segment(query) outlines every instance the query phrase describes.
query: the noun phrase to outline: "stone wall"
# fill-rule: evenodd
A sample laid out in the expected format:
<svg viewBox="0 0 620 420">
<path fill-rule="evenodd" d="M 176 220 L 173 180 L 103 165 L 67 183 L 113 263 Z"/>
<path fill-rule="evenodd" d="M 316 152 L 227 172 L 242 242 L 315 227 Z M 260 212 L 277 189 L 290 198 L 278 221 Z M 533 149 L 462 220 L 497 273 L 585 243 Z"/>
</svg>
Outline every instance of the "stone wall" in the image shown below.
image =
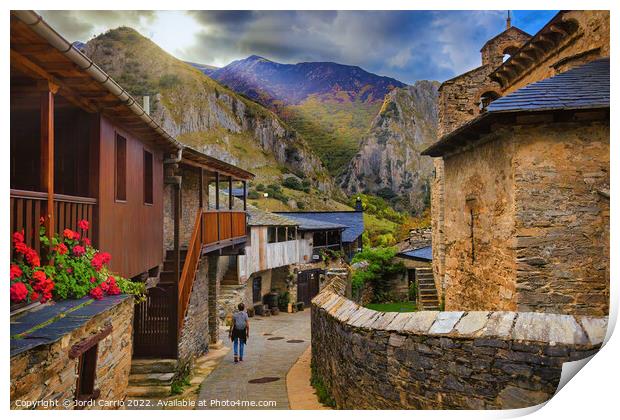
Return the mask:
<svg viewBox="0 0 620 420">
<path fill-rule="evenodd" d="M 548 78 L 576 66 L 604 57 L 610 57 L 610 12 L 605 10 L 578 10 L 565 12 L 563 20 L 572 20 L 578 23 L 577 31 L 544 56 L 540 58 L 509 85 L 503 87 L 502 96 L 512 92 L 534 82 Z"/>
<path fill-rule="evenodd" d="M 36 346 L 11 357 L 10 364 L 10 396 L 12 409 L 28 408 L 23 406 L 24 402 L 56 402 L 57 406 L 52 406 L 48 408 L 73 409 L 72 405 L 75 395 L 78 364 L 79 357 L 70 357 L 70 351 L 74 345 L 81 343 L 111 327 L 111 332 L 98 341 L 95 387 L 100 393 L 92 408 L 118 408 L 118 406 L 104 406 L 105 402 L 123 401 L 125 399 L 131 363 L 134 299 L 129 296 L 105 298 L 104 301 L 94 302 L 83 308 L 85 317 L 98 309 L 96 305 L 106 305 L 108 299 L 118 300 L 118 302 L 84 322 L 79 316 L 81 310 L 72 312 L 75 316 L 75 322 L 82 324 L 51 343 Z M 70 401 L 68 406 L 63 405 L 63 401 Z M 40 329 L 42 337 L 45 327 Z"/>
<path fill-rule="evenodd" d="M 191 237 L 199 205 L 199 174 L 197 168 L 183 165 L 177 170 L 177 174 L 182 177 L 181 192 L 181 210 L 180 233 L 180 243 L 182 247 L 187 246 Z M 172 185 L 166 185 L 164 191 L 164 251 L 173 249 L 174 241 L 174 217 L 173 196 L 176 187 Z M 204 207 L 207 208 L 209 199 L 207 177 L 205 173 L 203 184 L 203 191 Z"/>
<path fill-rule="evenodd" d="M 194 359 L 207 352 L 210 338 L 209 331 L 209 280 L 208 276 L 209 272 L 208 258 L 202 258 L 199 265 L 193 285 L 190 297 L 189 305 L 185 316 L 183 328 L 180 335 L 178 345 L 179 365 L 186 366 L 192 364 Z"/>
<path fill-rule="evenodd" d="M 381 313 L 364 308 L 341 296 L 344 282 L 334 281 L 312 301 L 312 365 L 314 377 L 322 382 L 335 401 L 338 408 L 347 409 L 503 409 L 528 407 L 547 401 L 555 392 L 560 379 L 563 363 L 585 358 L 595 353 L 603 341 L 607 325 L 607 318 L 576 317 L 567 315 L 505 312 L 449 312 Z"/>
<path fill-rule="evenodd" d="M 431 220 L 432 252 L 433 262 L 432 260 L 433 275 L 439 299 L 441 299 L 444 294 L 445 254 L 445 243 L 444 239 L 445 231 L 445 208 L 444 179 L 444 163 L 443 158 L 434 158 L 433 161 L 435 169 L 435 175 L 431 185 Z"/>
<path fill-rule="evenodd" d="M 511 55 L 531 38 L 527 34 L 515 27 L 509 27 L 503 32 L 485 43 L 485 44 L 481 50 L 482 62 L 483 65 L 489 65 L 493 68 L 497 68 L 503 63 L 505 54 Z"/>
<path fill-rule="evenodd" d="M 609 120 L 589 123 L 542 124 L 515 130 L 509 137 L 511 143 L 519 145 L 513 160 L 515 183 L 516 231 L 515 244 L 517 255 L 517 296 L 518 310 L 578 314 L 607 315 L 609 308 L 609 197 L 605 197 L 604 192 L 609 191 L 610 175 L 610 143 Z"/>
<path fill-rule="evenodd" d="M 455 129 L 479 115 L 480 111 L 479 105 L 481 96 L 486 92 L 499 92 L 500 88 L 498 83 L 493 81 L 488 77 L 494 68 L 489 65 L 484 65 L 444 82 L 439 89 L 439 121 L 438 138 L 453 131 Z"/>
<path fill-rule="evenodd" d="M 515 233 L 514 220 L 514 188 L 512 158 L 515 141 L 497 141 L 486 142 L 476 148 L 444 158 L 445 202 L 450 204 L 445 207 L 445 309 L 450 310 L 515 310 L 516 255 L 512 242 Z"/>
</svg>

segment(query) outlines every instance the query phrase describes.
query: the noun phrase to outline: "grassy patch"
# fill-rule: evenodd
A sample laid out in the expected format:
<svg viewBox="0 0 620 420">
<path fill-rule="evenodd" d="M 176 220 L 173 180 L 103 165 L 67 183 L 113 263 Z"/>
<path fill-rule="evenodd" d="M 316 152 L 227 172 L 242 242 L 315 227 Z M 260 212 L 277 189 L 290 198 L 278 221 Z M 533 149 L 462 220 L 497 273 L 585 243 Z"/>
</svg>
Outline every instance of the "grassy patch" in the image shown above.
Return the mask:
<svg viewBox="0 0 620 420">
<path fill-rule="evenodd" d="M 185 389 L 191 385 L 190 380 L 190 372 L 185 369 L 181 376 L 176 378 L 171 385 L 171 395 L 178 395 L 182 394 Z"/>
<path fill-rule="evenodd" d="M 337 406 L 335 401 L 329 392 L 323 381 L 317 373 L 313 366 L 311 369 L 311 384 L 314 388 L 316 392 L 317 396 L 319 402 L 324 405 L 333 408 Z"/>
<path fill-rule="evenodd" d="M 394 302 L 390 303 L 366 304 L 366 308 L 381 312 L 413 312 L 417 311 L 417 305 L 413 302 Z"/>
</svg>

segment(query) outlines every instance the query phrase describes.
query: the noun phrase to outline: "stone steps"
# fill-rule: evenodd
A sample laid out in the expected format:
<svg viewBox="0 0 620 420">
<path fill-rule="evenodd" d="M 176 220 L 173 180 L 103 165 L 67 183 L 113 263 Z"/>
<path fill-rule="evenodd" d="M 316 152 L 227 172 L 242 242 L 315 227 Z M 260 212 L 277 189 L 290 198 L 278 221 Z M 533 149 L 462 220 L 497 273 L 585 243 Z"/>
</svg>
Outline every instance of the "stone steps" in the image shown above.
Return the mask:
<svg viewBox="0 0 620 420">
<path fill-rule="evenodd" d="M 130 373 L 132 374 L 147 373 L 163 373 L 176 372 L 178 365 L 178 359 L 133 359 L 132 361 Z"/>
<path fill-rule="evenodd" d="M 133 359 L 131 367 L 127 392 L 128 397 L 139 397 L 144 398 L 169 396 L 171 391 L 171 385 L 176 374 L 178 366 L 178 360 L 174 359 Z"/>
<path fill-rule="evenodd" d="M 416 270 L 416 274 L 418 301 L 421 310 L 439 310 L 439 301 L 434 279 L 432 268 L 421 268 Z"/>
</svg>

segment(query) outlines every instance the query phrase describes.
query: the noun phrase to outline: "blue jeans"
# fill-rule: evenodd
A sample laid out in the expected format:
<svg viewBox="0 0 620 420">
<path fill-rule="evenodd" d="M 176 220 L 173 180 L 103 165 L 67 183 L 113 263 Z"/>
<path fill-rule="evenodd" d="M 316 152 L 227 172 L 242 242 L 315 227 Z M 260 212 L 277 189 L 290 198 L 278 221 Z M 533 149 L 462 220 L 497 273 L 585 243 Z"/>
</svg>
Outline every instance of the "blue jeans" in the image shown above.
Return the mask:
<svg viewBox="0 0 620 420">
<path fill-rule="evenodd" d="M 244 350 L 244 345 L 243 341 L 239 338 L 235 337 L 233 341 L 233 347 L 234 355 L 237 356 L 237 355 L 241 358 L 243 358 Z"/>
</svg>

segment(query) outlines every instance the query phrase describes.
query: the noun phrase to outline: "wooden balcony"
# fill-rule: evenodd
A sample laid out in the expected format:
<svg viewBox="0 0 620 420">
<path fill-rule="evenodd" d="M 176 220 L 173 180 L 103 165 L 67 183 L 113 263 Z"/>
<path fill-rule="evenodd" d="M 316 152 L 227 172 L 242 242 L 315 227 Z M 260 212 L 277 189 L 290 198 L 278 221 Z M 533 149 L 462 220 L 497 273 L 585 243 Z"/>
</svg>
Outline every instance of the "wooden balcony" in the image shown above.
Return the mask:
<svg viewBox="0 0 620 420">
<path fill-rule="evenodd" d="M 202 212 L 201 229 L 201 240 L 203 253 L 223 248 L 240 244 L 247 240 L 246 212 L 242 211 L 226 210 L 211 210 Z"/>
<path fill-rule="evenodd" d="M 47 211 L 48 193 L 12 189 L 10 193 L 10 223 L 11 233 L 24 230 L 25 243 L 40 252 L 39 228 L 41 218 L 51 213 Z M 72 196 L 59 194 L 54 194 L 53 222 L 53 232 L 61 232 L 66 228 L 77 230 L 78 221 L 84 219 L 89 221 L 93 227 L 83 234 L 93 241 L 94 219 L 97 202 L 94 198 Z"/>
</svg>

